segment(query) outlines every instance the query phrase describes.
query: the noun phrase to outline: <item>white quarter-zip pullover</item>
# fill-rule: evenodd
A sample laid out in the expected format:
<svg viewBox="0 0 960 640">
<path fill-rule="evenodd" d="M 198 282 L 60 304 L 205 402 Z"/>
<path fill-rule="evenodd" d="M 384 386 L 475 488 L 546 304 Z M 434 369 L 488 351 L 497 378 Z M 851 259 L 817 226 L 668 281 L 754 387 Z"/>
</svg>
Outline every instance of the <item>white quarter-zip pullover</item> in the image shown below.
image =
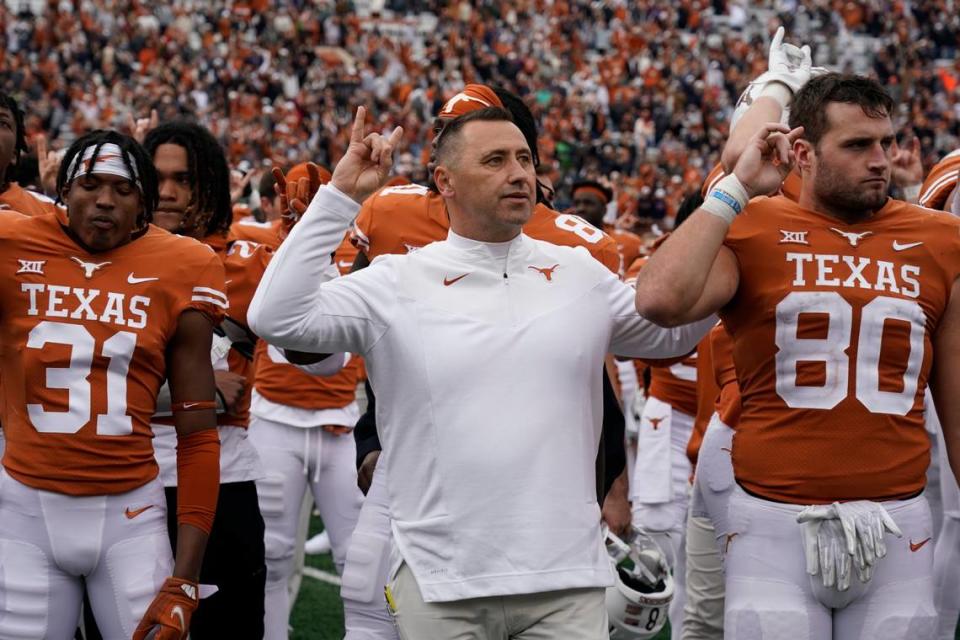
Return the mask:
<svg viewBox="0 0 960 640">
<path fill-rule="evenodd" d="M 506 243 L 481 243 L 450 233 L 448 239 L 407 255 L 378 257 L 367 269 L 331 281 L 323 277 L 330 257 L 360 207 L 331 185 L 322 187 L 267 269 L 248 314 L 252 330 L 279 347 L 318 352 L 351 351 L 363 355 L 377 398 L 377 424 L 389 473 L 389 502 L 395 544 L 415 575 L 425 602 L 611 585 L 612 573 L 600 530 L 594 466 L 601 429 L 603 358 L 607 352 L 632 357 L 664 358 L 688 354 L 716 321 L 715 316 L 685 327 L 666 330 L 637 315 L 633 291 L 581 248 L 559 247 L 521 235 Z"/>
</svg>

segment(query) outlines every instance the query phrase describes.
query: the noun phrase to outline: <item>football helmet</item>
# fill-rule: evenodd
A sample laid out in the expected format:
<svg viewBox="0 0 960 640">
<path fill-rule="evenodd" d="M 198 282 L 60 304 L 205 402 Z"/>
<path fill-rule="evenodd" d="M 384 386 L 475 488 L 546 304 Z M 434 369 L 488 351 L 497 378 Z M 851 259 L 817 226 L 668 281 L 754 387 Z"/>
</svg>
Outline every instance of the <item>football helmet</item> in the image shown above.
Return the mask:
<svg viewBox="0 0 960 640">
<path fill-rule="evenodd" d="M 633 528 L 625 541 L 607 530 L 606 535 L 607 550 L 616 575 L 615 584 L 606 590 L 606 603 L 609 619 L 611 640 L 644 640 L 656 636 L 666 623 L 669 605 L 673 598 L 675 586 L 664 553 L 651 536 L 641 529 Z"/>
</svg>

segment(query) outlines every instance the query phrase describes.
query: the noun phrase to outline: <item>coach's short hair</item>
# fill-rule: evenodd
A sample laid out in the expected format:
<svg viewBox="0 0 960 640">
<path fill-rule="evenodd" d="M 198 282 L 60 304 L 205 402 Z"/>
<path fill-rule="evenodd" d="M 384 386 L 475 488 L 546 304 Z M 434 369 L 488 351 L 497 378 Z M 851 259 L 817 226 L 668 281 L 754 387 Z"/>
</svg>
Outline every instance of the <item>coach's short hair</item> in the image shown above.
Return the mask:
<svg viewBox="0 0 960 640">
<path fill-rule="evenodd" d="M 893 108 L 893 100 L 879 83 L 866 77 L 849 74 L 828 73 L 809 80 L 794 96 L 790 111 L 789 126 L 793 128 L 804 126 L 802 138 L 817 146 L 829 127 L 826 111 L 828 104 L 835 102 L 858 105 L 867 116 L 874 118 L 889 116 Z"/>
<path fill-rule="evenodd" d="M 442 164 L 448 162 L 450 154 L 458 149 L 464 127 L 471 122 L 479 121 L 492 122 L 509 122 L 515 124 L 514 119 L 508 111 L 499 107 L 489 107 L 470 112 L 452 120 L 438 133 L 435 142 L 435 153 L 437 162 Z"/>
</svg>

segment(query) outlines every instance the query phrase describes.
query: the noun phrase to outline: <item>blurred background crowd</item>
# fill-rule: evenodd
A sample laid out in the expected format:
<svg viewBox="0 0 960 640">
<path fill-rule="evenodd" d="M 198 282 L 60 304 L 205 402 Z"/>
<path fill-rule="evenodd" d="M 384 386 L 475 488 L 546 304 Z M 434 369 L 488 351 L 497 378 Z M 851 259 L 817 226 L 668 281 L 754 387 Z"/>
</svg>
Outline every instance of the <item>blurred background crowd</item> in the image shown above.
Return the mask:
<svg viewBox="0 0 960 640">
<path fill-rule="evenodd" d="M 471 2 L 405 0 L 1 0 L 2 88 L 19 99 L 25 110 L 28 141 L 44 131 L 57 149 L 91 127 L 127 128 L 130 117 L 144 117 L 156 108 L 162 120 L 179 115 L 194 116 L 222 139 L 234 167 L 257 173 L 274 162 L 286 166 L 308 159 L 332 167 L 345 145 L 354 104 L 364 103 L 384 128 L 402 123 L 407 139 L 396 170 L 417 182 L 425 182 L 431 120 L 442 103 L 471 81 L 500 85 L 524 97 L 538 119 L 541 132 L 541 156 L 557 188 L 557 209 L 569 205 L 569 185 L 581 178 L 603 179 L 612 185 L 623 227 L 639 218 L 670 219 L 684 196 L 695 190 L 718 159 L 734 104 L 749 80 L 765 69 L 769 38 L 780 21 L 786 26 L 788 42 L 812 46 L 815 65 L 876 75 L 900 101 L 897 123 L 902 134 L 920 136 L 925 167 L 960 145 L 960 60 L 956 55 L 960 38 L 960 15 L 953 0 L 767 0 L 759 3 L 728 0 L 475 0 Z"/>
</svg>

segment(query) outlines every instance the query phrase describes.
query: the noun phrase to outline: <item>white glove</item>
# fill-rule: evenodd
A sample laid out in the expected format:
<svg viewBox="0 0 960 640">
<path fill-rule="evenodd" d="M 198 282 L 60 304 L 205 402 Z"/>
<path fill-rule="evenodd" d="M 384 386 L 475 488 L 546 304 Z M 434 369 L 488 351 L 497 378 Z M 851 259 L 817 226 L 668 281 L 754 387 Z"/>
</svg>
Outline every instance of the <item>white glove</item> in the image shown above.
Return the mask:
<svg viewBox="0 0 960 640">
<path fill-rule="evenodd" d="M 847 543 L 843 527 L 838 519 L 812 519 L 802 522 L 807 573 L 812 576 L 821 575 L 822 584 L 827 588 L 835 588 L 839 591 L 845 591 L 850 587 L 851 564 L 852 557 L 847 551 Z"/>
<path fill-rule="evenodd" d="M 812 525 L 818 522 L 838 521 L 842 527 L 844 547 L 847 555 L 851 557 L 861 582 L 866 582 L 871 579 L 874 567 L 880 558 L 886 556 L 886 546 L 883 538 L 887 531 L 902 538 L 902 532 L 880 503 L 862 500 L 841 503 L 835 502 L 829 505 L 816 505 L 805 508 L 798 516 L 797 522 L 805 524 L 805 544 L 807 555 L 807 567 L 809 575 L 817 575 L 811 558 L 810 537 L 806 530 L 806 525 Z M 817 539 L 820 545 L 820 536 L 818 528 Z M 827 586 L 825 576 L 823 583 Z"/>
<path fill-rule="evenodd" d="M 812 61 L 810 47 L 806 45 L 800 47 L 782 42 L 786 31 L 780 26 L 772 39 L 768 56 L 768 67 L 766 72 L 754 80 L 751 84 L 758 83 L 780 82 L 790 88 L 792 93 L 796 93 L 811 77 Z"/>
<path fill-rule="evenodd" d="M 862 500 L 840 503 L 834 503 L 840 520 L 849 539 L 851 534 L 855 536 L 857 543 L 854 554 L 860 568 L 876 565 L 877 561 L 885 556 L 887 551 L 884 540 L 884 536 L 887 531 L 902 539 L 902 532 L 881 504 L 871 501 Z"/>
</svg>

